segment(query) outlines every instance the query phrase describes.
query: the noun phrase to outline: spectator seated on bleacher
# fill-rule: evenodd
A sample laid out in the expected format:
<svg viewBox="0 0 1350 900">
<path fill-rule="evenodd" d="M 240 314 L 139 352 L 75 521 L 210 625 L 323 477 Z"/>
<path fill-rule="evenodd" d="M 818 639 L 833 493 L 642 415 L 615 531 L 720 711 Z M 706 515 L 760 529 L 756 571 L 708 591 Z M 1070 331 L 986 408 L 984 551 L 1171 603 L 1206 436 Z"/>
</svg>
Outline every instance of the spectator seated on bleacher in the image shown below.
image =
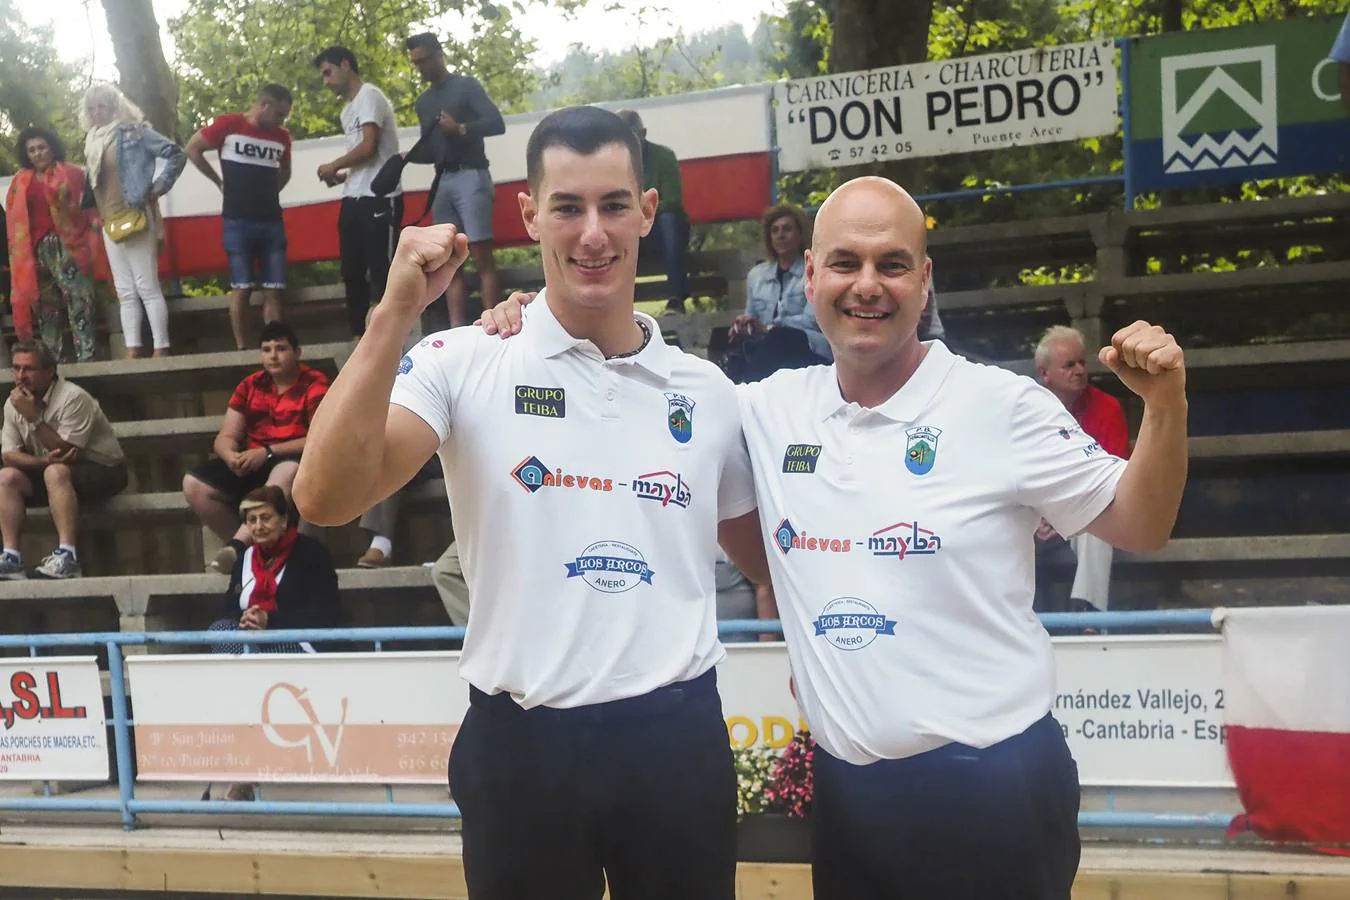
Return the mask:
<svg viewBox="0 0 1350 900">
<path fill-rule="evenodd" d="M 298 532 L 291 520 L 289 500 L 277 485 L 265 485 L 248 492 L 238 508 L 251 542 L 234 564 L 222 606 L 222 617 L 208 626 L 210 631 L 260 630 L 337 628 L 342 623 L 337 574 L 330 554 L 321 541 Z M 289 653 L 316 652 L 311 642 L 258 644 L 257 652 Z M 213 646 L 213 653 L 242 653 L 242 644 L 222 643 Z"/>
<path fill-rule="evenodd" d="M 19 545 L 28 507 L 48 505 L 57 531 L 58 547 L 34 571 L 45 578 L 69 578 L 83 575 L 76 548 L 79 504 L 109 498 L 126 488 L 128 476 L 124 455 L 112 427 L 97 401 L 82 388 L 59 376 L 53 352 L 41 341 L 21 341 L 10 351 L 16 385 L 4 406 L 1 445 L 4 466 L 0 470 L 0 524 L 4 548 L 0 558 L 0 579 L 26 578 Z"/>
<path fill-rule="evenodd" d="M 796 368 L 829 363 L 832 359 L 830 348 L 815 319 L 814 311 L 805 294 L 805 250 L 808 245 L 808 224 L 805 214 L 795 206 L 781 205 L 769 209 L 762 218 L 763 239 L 768 259 L 750 269 L 746 280 L 747 304 L 745 313 L 732 322 L 729 336 L 730 347 L 723 359 L 723 368 L 733 380 L 741 383 L 758 381 L 781 368 Z"/>
<path fill-rule="evenodd" d="M 1117 399 L 1088 383 L 1085 336 L 1075 328 L 1054 326 L 1046 331 L 1035 350 L 1035 361 L 1039 379 L 1067 408 L 1084 432 L 1098 443 L 1102 451 L 1123 459 L 1129 459 L 1128 426 L 1123 408 Z M 1043 520 L 1036 532 L 1038 568 L 1055 564 L 1056 558 L 1067 561 L 1069 553 L 1077 565 L 1067 604 L 1050 596 L 1045 588 L 1044 579 L 1039 579 L 1036 609 L 1043 612 L 1060 611 L 1087 612 L 1108 609 L 1113 548 L 1103 540 L 1085 532 L 1067 539 L 1063 538 Z"/>
<path fill-rule="evenodd" d="M 228 575 L 250 541 L 248 527 L 239 523 L 238 504 L 251 491 L 266 484 L 278 486 L 288 498 L 310 422 L 329 385 L 327 375 L 300 362 L 301 350 L 295 331 L 283 322 L 268 322 L 263 328 L 261 338 L 262 370 L 244 378 L 232 395 L 220 430 L 213 445 L 215 456 L 183 478 L 184 496 L 203 523 L 228 544 L 217 553 L 207 570 Z"/>
<path fill-rule="evenodd" d="M 223 602 L 222 617 L 209 625 L 208 631 L 323 629 L 340 627 L 341 613 L 337 574 L 328 550 L 320 541 L 299 533 L 291 520 L 288 499 L 277 485 L 266 485 L 248 492 L 238 509 L 252 541 L 234 565 Z M 316 648 L 310 641 L 255 644 L 253 650 L 263 653 L 316 653 Z M 226 791 L 225 800 L 252 801 L 255 795 L 253 784 L 234 784 Z M 212 646 L 214 653 L 242 654 L 243 644 L 224 642 Z"/>
</svg>

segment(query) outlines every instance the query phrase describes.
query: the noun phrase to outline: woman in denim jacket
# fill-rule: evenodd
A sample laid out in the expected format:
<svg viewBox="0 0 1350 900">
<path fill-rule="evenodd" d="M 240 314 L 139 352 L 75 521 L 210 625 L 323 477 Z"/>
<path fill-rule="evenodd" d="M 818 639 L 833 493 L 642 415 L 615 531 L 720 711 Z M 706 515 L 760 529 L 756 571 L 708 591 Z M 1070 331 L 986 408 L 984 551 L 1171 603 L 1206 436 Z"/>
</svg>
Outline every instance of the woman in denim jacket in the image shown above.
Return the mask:
<svg viewBox="0 0 1350 900">
<path fill-rule="evenodd" d="M 833 357 L 826 338 L 820 330 L 804 290 L 804 252 L 807 246 L 808 223 L 805 214 L 795 206 L 779 205 L 767 210 L 762 219 L 763 237 L 767 260 L 752 267 L 746 278 L 747 304 L 745 313 L 732 322 L 729 333 L 731 349 L 723 363 L 728 375 L 738 382 L 756 381 L 781 368 L 794 368 L 829 363 Z"/>
<path fill-rule="evenodd" d="M 104 241 L 119 303 L 122 329 L 129 358 L 142 356 L 142 304 L 149 319 L 155 356 L 168 355 L 170 348 L 167 305 L 159 282 L 157 261 L 164 230 L 157 200 L 173 186 L 184 168 L 187 156 L 182 148 L 146 125 L 143 114 L 117 87 L 99 83 L 86 90 L 79 121 L 87 131 L 85 148 L 89 183 L 101 218 L 105 224 L 130 208 L 146 212 L 148 228 L 117 243 L 104 232 Z M 158 179 L 154 177 L 157 157 L 168 161 Z"/>
</svg>

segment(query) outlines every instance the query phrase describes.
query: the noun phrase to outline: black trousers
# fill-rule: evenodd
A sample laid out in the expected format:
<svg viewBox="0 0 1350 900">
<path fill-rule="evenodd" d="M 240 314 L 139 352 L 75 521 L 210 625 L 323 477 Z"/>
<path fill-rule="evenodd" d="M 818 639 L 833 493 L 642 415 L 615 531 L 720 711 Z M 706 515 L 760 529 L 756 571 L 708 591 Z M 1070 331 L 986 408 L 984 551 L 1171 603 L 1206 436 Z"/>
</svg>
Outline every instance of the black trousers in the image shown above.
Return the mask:
<svg viewBox="0 0 1350 900">
<path fill-rule="evenodd" d="M 1069 900 L 1081 853 L 1077 824 L 1079 793 L 1077 771 L 1058 723 L 1048 715 L 1021 734 L 982 750 L 953 744 L 914 757 L 859 766 L 839 760 L 818 747 L 814 756 L 813 887 L 818 900 Z"/>
<path fill-rule="evenodd" d="M 736 863 L 736 780 L 714 670 L 698 678 L 627 700 L 572 709 L 522 709 L 506 694 L 489 696 L 471 688 L 471 705 L 454 743 L 449 762 L 449 785 L 463 815 L 463 856 L 469 897 L 479 900 L 600 900 L 607 885 L 614 900 L 734 900 Z"/>
<path fill-rule="evenodd" d="M 403 197 L 343 197 L 339 217 L 339 230 L 341 273 L 345 286 L 349 323 L 353 336 L 364 335 L 366 318 L 372 295 L 378 300 L 383 295 L 403 216 Z"/>
</svg>

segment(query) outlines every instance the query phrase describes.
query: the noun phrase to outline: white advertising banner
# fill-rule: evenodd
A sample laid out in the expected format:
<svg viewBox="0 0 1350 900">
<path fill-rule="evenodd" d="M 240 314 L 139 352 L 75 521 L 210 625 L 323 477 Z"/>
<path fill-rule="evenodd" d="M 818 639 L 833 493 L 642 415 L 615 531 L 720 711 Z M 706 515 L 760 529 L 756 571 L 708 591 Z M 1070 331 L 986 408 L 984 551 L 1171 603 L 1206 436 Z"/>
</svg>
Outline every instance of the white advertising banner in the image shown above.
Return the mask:
<svg viewBox="0 0 1350 900">
<path fill-rule="evenodd" d="M 370 653 L 135 656 L 127 659 L 134 713 L 138 779 L 148 781 L 213 781 L 445 784 L 449 748 L 468 705 L 468 687 L 458 676 L 458 653 L 392 652 Z"/>
<path fill-rule="evenodd" d="M 1059 689 L 1052 712 L 1063 728 L 1085 786 L 1232 787 L 1233 781 L 1226 759 L 1221 662 L 1221 637 L 1213 636 L 1062 638 L 1054 640 Z M 786 645 L 780 644 L 729 645 L 729 658 L 719 669 L 719 686 L 733 746 L 741 747 L 759 743 L 782 748 L 800 722 L 797 704 L 790 694 Z"/>
<path fill-rule="evenodd" d="M 774 93 L 780 171 L 794 171 L 1066 141 L 1115 133 L 1118 127 L 1118 71 L 1113 41 L 1103 40 L 779 82 Z"/>
<path fill-rule="evenodd" d="M 0 722 L 0 780 L 108 781 L 109 763 L 102 685 L 95 656 L 79 657 L 28 657 L 0 659 Z"/>
<path fill-rule="evenodd" d="M 458 653 L 390 653 L 137 656 L 128 659 L 139 779 L 150 781 L 351 782 L 421 784 L 444 784 L 449 750 L 468 706 L 468 688 L 458 675 Z M 1062 638 L 1055 641 L 1059 688 L 1053 708 L 1078 763 L 1082 784 L 1091 786 L 1231 787 L 1224 746 L 1220 637 L 1173 637 Z M 805 723 L 790 689 L 787 653 L 782 643 L 728 645 L 728 657 L 718 668 L 718 685 L 732 745 L 784 747 Z"/>
<path fill-rule="evenodd" d="M 1222 679 L 1222 637 L 1206 636 L 1127 636 L 1103 638 L 1064 638 L 1055 640 L 1058 690 L 1053 713 L 1063 727 L 1085 786 L 1126 786 L 1233 787 L 1226 757 Z"/>
</svg>

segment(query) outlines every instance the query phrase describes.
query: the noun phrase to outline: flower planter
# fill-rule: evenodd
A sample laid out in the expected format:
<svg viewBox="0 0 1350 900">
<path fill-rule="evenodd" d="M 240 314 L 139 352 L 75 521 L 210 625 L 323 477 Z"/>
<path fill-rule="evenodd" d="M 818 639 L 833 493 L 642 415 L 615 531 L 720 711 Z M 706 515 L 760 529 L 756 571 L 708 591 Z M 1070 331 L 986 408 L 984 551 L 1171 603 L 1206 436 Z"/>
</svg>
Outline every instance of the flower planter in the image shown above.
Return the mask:
<svg viewBox="0 0 1350 900">
<path fill-rule="evenodd" d="M 810 861 L 811 822 L 806 818 L 794 818 L 778 812 L 745 816 L 737 823 L 738 857 L 739 861 L 778 863 L 806 863 Z"/>
</svg>

